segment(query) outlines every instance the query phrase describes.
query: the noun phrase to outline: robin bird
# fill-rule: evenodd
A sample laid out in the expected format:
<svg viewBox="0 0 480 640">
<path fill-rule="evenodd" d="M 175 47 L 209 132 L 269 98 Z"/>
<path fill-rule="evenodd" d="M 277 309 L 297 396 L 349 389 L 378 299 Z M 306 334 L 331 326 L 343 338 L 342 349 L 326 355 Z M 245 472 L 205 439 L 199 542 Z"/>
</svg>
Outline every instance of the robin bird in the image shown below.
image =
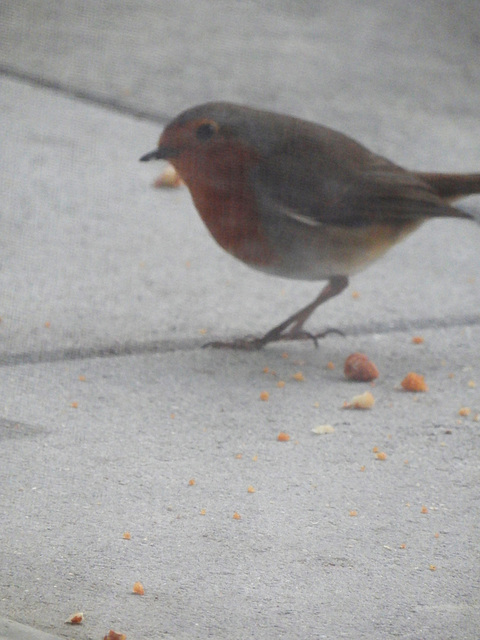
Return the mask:
<svg viewBox="0 0 480 640">
<path fill-rule="evenodd" d="M 143 156 L 140 160 L 164 159 L 171 163 L 186 184 L 199 214 L 217 243 L 230 254 L 254 268 L 274 275 L 301 280 L 328 280 L 327 284 L 313 301 L 259 338 L 211 343 L 211 346 L 258 349 L 270 342 L 310 337 L 316 340 L 326 334 L 310 334 L 303 329 L 305 322 L 319 305 L 342 292 L 347 287 L 349 277 L 383 255 L 387 250 L 430 218 L 441 217 L 480 220 L 480 215 L 467 213 L 451 206 L 451 201 L 480 191 L 480 174 L 446 174 L 409 171 L 372 152 L 349 137 L 329 128 L 293 117 L 224 102 L 202 104 L 184 111 L 168 124 L 161 135 L 157 149 Z"/>
</svg>

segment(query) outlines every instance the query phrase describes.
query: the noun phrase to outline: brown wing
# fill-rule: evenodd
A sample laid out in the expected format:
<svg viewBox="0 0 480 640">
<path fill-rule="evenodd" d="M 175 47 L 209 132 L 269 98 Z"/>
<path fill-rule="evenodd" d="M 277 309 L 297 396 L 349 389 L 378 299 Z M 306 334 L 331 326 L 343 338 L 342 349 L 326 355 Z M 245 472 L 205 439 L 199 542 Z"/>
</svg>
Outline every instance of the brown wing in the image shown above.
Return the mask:
<svg viewBox="0 0 480 640">
<path fill-rule="evenodd" d="M 326 223 L 340 226 L 359 227 L 388 222 L 392 224 L 439 216 L 468 217 L 468 215 L 445 204 L 429 184 L 412 173 L 373 153 L 351 139 L 335 131 L 318 126 L 304 133 L 297 131 L 261 160 L 252 176 L 261 216 L 287 215 L 314 227 Z"/>
</svg>

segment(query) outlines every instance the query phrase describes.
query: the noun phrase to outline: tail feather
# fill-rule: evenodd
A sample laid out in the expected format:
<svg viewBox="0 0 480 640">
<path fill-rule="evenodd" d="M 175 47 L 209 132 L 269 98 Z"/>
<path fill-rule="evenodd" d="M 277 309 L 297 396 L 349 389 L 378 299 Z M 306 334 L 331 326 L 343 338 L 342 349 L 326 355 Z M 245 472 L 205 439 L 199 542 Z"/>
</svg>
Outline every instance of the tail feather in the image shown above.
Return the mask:
<svg viewBox="0 0 480 640">
<path fill-rule="evenodd" d="M 421 172 L 416 172 L 416 176 L 431 187 L 440 197 L 448 201 L 452 201 L 470 195 L 480 193 L 480 173 L 470 174 L 425 173 Z"/>
</svg>

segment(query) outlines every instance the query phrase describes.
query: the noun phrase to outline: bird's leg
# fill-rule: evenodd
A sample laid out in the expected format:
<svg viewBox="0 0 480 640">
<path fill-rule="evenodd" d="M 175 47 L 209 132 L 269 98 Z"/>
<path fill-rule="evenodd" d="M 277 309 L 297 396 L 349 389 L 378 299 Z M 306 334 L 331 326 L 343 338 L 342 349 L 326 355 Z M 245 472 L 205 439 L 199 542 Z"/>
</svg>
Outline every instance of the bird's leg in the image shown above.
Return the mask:
<svg viewBox="0 0 480 640">
<path fill-rule="evenodd" d="M 260 338 L 247 338 L 238 340 L 231 342 L 214 342 L 204 345 L 219 348 L 229 348 L 251 350 L 259 350 L 267 344 L 271 342 L 285 340 L 312 339 L 316 345 L 319 338 L 323 337 L 329 333 L 335 332 L 343 335 L 339 330 L 330 329 L 318 334 L 312 334 L 303 330 L 303 325 L 315 310 L 319 306 L 331 298 L 341 293 L 348 285 L 348 277 L 344 276 L 334 276 L 329 281 L 316 298 L 308 305 L 289 317 L 284 321 L 269 331 Z"/>
<path fill-rule="evenodd" d="M 341 293 L 348 285 L 348 278 L 345 276 L 335 276 L 330 279 L 326 286 L 322 289 L 320 293 L 311 303 L 288 318 L 283 322 L 266 333 L 263 337 L 258 339 L 259 348 L 271 342 L 282 340 L 311 339 L 317 344 L 317 340 L 332 332 L 341 333 L 340 331 L 333 329 L 328 330 L 318 334 L 312 334 L 303 330 L 303 325 L 318 307 L 329 299 Z"/>
</svg>

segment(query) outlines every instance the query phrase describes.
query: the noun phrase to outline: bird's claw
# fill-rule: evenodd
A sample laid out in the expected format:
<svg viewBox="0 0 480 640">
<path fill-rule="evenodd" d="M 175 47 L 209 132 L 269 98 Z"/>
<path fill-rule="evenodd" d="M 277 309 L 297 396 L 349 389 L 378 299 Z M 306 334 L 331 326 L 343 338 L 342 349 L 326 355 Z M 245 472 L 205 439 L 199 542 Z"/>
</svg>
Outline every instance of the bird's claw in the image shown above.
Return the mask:
<svg viewBox="0 0 480 640">
<path fill-rule="evenodd" d="M 259 338 L 251 337 L 251 336 L 231 341 L 214 341 L 206 343 L 202 348 L 230 349 L 252 351 L 257 351 L 261 349 L 266 345 L 272 342 L 303 340 L 312 340 L 316 348 L 318 348 L 318 341 L 331 333 L 335 333 L 345 338 L 345 333 L 337 329 L 331 328 L 316 334 L 306 331 L 297 329 L 293 329 L 286 333 L 280 333 L 276 335 L 270 332 Z"/>
</svg>

